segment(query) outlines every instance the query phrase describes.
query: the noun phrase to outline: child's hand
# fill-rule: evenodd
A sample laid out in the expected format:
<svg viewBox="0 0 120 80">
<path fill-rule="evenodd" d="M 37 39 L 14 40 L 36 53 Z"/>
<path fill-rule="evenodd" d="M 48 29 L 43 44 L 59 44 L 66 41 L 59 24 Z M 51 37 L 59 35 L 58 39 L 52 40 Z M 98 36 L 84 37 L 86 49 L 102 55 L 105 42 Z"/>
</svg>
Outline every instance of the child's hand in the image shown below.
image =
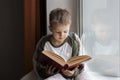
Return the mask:
<svg viewBox="0 0 120 80">
<path fill-rule="evenodd" d="M 47 65 L 46 69 L 46 73 L 50 75 L 52 75 L 59 72 L 60 71 L 56 71 L 55 73 L 56 68 L 55 67 L 51 65 L 52 66 Z"/>
<path fill-rule="evenodd" d="M 68 70 L 62 69 L 62 73 L 67 76 L 73 76 L 73 75 L 78 68 L 78 66 L 76 67 L 72 70 Z"/>
</svg>

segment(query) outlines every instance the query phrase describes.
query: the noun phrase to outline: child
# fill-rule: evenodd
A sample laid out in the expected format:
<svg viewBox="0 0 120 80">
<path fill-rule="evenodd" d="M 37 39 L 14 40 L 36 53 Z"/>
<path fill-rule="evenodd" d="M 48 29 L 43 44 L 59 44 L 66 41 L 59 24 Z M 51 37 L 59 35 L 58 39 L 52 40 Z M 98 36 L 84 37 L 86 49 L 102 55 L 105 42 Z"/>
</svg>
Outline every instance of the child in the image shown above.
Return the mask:
<svg viewBox="0 0 120 80">
<path fill-rule="evenodd" d="M 50 24 L 49 29 L 52 33 L 52 34 L 44 36 L 45 37 L 42 37 L 38 43 L 35 53 L 34 58 L 34 69 L 38 75 L 39 76 L 43 79 L 48 80 L 67 80 L 65 79 L 75 80 L 76 76 L 82 71 L 83 67 L 83 65 L 75 67 L 74 69 L 70 70 L 64 70 L 64 69 L 60 71 L 58 69 L 56 72 L 56 68 L 54 66 L 43 65 L 38 61 L 39 55 L 43 50 L 49 50 L 55 53 L 59 53 L 57 54 L 59 55 L 65 59 L 68 60 L 70 57 L 79 55 L 79 46 L 77 42 L 73 37 L 69 35 L 69 33 L 71 22 L 71 17 L 70 13 L 66 10 L 64 9 L 58 8 L 53 10 L 52 10 L 49 16 L 49 22 Z"/>
</svg>

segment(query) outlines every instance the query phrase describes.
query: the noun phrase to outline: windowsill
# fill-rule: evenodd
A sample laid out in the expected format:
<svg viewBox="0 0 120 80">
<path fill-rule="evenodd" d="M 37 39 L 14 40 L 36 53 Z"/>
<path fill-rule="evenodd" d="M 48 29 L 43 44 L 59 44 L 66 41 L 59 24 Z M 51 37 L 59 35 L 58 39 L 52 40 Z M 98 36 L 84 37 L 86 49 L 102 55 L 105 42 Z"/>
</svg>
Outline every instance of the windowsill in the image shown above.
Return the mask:
<svg viewBox="0 0 120 80">
<path fill-rule="evenodd" d="M 94 73 L 95 72 L 90 72 L 91 75 L 92 73 L 93 79 L 95 76 L 95 80 L 120 80 L 120 77 L 118 77 L 106 76 Z"/>
</svg>

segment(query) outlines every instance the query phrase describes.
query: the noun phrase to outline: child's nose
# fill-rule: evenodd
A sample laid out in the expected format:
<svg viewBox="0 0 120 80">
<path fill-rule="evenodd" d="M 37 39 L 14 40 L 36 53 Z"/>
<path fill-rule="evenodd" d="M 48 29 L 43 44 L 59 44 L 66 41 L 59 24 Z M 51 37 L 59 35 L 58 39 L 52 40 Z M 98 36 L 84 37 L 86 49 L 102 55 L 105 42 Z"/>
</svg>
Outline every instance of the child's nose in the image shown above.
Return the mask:
<svg viewBox="0 0 120 80">
<path fill-rule="evenodd" d="M 61 32 L 60 35 L 61 36 L 65 35 Z"/>
</svg>

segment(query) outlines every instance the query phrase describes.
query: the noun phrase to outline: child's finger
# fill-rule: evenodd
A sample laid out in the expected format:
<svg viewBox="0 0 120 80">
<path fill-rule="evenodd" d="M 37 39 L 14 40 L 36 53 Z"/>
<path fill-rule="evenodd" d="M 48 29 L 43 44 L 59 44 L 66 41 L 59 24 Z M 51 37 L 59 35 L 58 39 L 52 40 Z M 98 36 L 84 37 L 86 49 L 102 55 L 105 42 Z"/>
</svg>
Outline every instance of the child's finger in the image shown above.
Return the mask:
<svg viewBox="0 0 120 80">
<path fill-rule="evenodd" d="M 48 73 L 51 73 L 52 65 L 49 67 L 48 65 Z"/>
<path fill-rule="evenodd" d="M 56 73 L 59 73 L 60 71 L 61 70 L 57 70 Z"/>
<path fill-rule="evenodd" d="M 57 67 L 52 67 L 51 71 L 54 72 L 56 68 Z"/>
</svg>

